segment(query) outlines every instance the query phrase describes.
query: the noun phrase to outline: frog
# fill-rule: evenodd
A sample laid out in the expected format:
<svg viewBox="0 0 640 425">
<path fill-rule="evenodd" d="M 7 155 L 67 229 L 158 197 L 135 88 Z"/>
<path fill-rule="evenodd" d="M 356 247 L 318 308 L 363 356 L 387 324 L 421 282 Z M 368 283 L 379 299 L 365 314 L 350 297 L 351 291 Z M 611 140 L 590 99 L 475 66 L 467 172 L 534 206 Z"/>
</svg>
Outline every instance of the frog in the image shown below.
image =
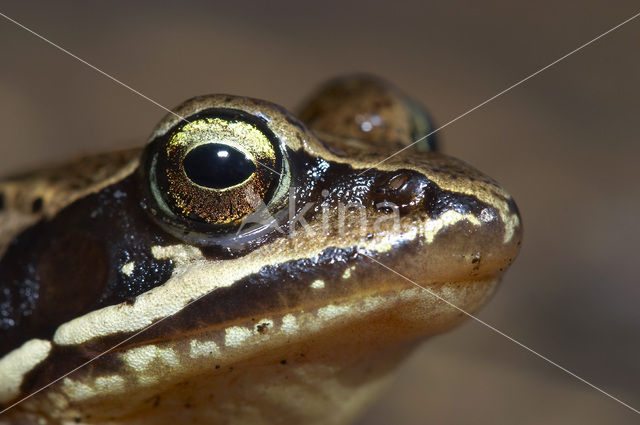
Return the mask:
<svg viewBox="0 0 640 425">
<path fill-rule="evenodd" d="M 426 339 L 454 328 L 487 303 L 518 252 L 522 238 L 521 216 L 514 200 L 496 181 L 460 160 L 441 153 L 431 117 L 417 101 L 384 79 L 360 74 L 332 78 L 308 97 L 294 114 L 269 101 L 224 94 L 197 96 L 174 108 L 158 123 L 144 146 L 94 155 L 0 180 L 0 403 L 2 424 L 350 424 L 384 391 L 400 364 Z"/>
</svg>

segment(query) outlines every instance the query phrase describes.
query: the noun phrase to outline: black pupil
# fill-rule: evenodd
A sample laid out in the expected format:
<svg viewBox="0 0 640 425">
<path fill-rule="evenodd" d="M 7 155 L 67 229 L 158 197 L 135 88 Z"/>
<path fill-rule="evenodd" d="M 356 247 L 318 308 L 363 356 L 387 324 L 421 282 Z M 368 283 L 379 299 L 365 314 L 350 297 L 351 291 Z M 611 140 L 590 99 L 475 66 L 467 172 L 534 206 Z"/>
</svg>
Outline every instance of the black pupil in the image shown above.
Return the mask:
<svg viewBox="0 0 640 425">
<path fill-rule="evenodd" d="M 224 189 L 241 183 L 249 178 L 256 170 L 255 164 L 242 152 L 230 146 L 222 144 L 211 143 L 198 146 L 190 151 L 183 160 L 184 169 L 188 178 L 196 184 L 205 187 L 215 189 Z"/>
</svg>

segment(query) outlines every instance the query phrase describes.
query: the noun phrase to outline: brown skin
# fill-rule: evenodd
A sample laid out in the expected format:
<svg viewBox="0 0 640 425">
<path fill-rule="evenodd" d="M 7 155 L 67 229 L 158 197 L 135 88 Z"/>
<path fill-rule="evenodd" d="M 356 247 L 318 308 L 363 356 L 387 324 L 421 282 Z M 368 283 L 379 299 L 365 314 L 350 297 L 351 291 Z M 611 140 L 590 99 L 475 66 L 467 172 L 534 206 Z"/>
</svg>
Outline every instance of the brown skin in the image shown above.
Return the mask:
<svg viewBox="0 0 640 425">
<path fill-rule="evenodd" d="M 167 423 L 190 421 L 205 423 L 347 423 L 375 394 L 391 370 L 420 338 L 450 329 L 464 317 L 461 312 L 433 296 L 434 292 L 465 311 L 474 312 L 484 303 L 519 250 L 521 230 L 516 204 L 494 181 L 460 161 L 431 151 L 431 140 L 379 163 L 400 147 L 410 145 L 416 133 L 429 128 L 427 115 L 401 93 L 380 80 L 363 76 L 336 80 L 313 97 L 300 112 L 309 129 L 280 107 L 263 101 L 219 95 L 192 99 L 175 110 L 192 123 L 204 115 L 217 117 L 235 114 L 268 134 L 277 156 L 270 164 L 282 164 L 278 175 L 265 173 L 271 180 L 263 202 L 277 226 L 248 228 L 250 232 L 236 238 L 237 223 L 200 222 L 182 209 L 161 207 L 167 190 L 154 191 L 154 176 L 182 172 L 180 163 L 155 160 L 185 123 L 170 114 L 156 128 L 140 162 L 134 159 L 109 172 L 103 184 L 89 183 L 65 195 L 68 203 L 47 201 L 60 198 L 54 188 L 41 207 L 46 219 L 34 227 L 9 228 L 17 237 L 0 262 L 0 284 L 18 301 L 22 282 L 38 280 L 40 294 L 29 313 L 12 313 L 15 325 L 4 330 L 13 350 L 33 337 L 54 341 L 46 359 L 27 373 L 15 401 L 127 338 L 128 342 L 8 412 L 14 423 L 47 417 L 50 424 L 68 420 L 84 423 Z M 3 193 L 34 187 L 38 174 L 0 186 Z M 240 192 L 210 192 L 198 187 L 202 203 L 216 195 L 216 204 Z M 66 256 L 50 248 L 49 241 L 68 239 Z M 346 204 L 361 205 L 366 218 L 340 210 Z M 19 211 L 17 197 L 11 195 L 4 211 Z M 59 298 L 70 298 L 68 291 L 81 293 L 72 304 L 59 305 Z M 143 333 L 132 337 L 147 323 L 158 323 Z M 288 214 L 289 187 L 296 198 Z M 161 314 L 163 305 L 178 305 Z M 73 288 L 57 286 L 63 280 Z M 417 288 L 408 278 L 428 289 Z M 123 272 L 130 262 L 133 272 Z M 85 269 L 71 265 L 90 264 Z"/>
</svg>

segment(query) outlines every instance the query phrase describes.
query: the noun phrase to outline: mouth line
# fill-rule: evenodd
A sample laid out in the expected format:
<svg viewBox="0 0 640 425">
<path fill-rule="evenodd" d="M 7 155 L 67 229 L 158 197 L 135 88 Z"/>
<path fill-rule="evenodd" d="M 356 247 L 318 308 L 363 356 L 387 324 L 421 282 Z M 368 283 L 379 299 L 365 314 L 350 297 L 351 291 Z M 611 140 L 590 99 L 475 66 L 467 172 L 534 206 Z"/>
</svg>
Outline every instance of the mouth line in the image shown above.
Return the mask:
<svg viewBox="0 0 640 425">
<path fill-rule="evenodd" d="M 473 312 L 483 305 L 495 288 L 500 277 L 489 277 L 480 280 L 424 285 L 428 290 L 409 284 L 395 285 L 385 290 L 373 290 L 368 293 L 360 292 L 348 297 L 336 298 L 314 308 L 293 309 L 252 317 L 245 317 L 232 321 L 171 334 L 152 332 L 142 340 L 135 338 L 128 343 L 104 353 L 103 362 L 94 364 L 95 376 L 112 374 L 126 364 L 129 359 L 137 360 L 143 355 L 161 362 L 176 356 L 185 373 L 201 372 L 207 368 L 214 370 L 216 364 L 232 365 L 270 351 L 285 353 L 292 344 L 302 344 L 309 349 L 323 351 L 330 347 L 337 353 L 341 350 L 335 347 L 348 344 L 352 348 L 377 346 L 382 347 L 422 338 L 446 331 L 466 318 L 454 308 L 432 295 L 432 291 L 465 311 Z M 99 345 L 109 345 L 110 339 L 121 340 L 122 335 L 108 337 L 92 347 L 54 347 L 52 364 L 58 364 L 54 369 L 38 367 L 26 382 L 25 390 L 36 388 L 58 376 L 57 370 L 71 370 L 100 349 Z M 81 372 L 76 379 L 85 379 Z"/>
<path fill-rule="evenodd" d="M 501 276 L 484 276 L 476 279 L 462 280 L 450 282 L 432 282 L 418 286 L 405 281 L 394 282 L 383 288 L 379 287 L 368 291 L 358 291 L 347 296 L 316 300 L 312 303 L 302 304 L 292 309 L 264 311 L 256 315 L 243 316 L 226 322 L 197 327 L 190 331 L 174 334 L 175 338 L 167 335 L 154 338 L 149 341 L 162 341 L 168 343 L 173 341 L 195 339 L 206 334 L 219 345 L 224 346 L 225 333 L 231 332 L 241 333 L 247 338 L 281 332 L 293 335 L 292 330 L 295 326 L 297 335 L 303 334 L 304 329 L 311 334 L 321 331 L 323 325 L 330 326 L 369 321 L 366 316 L 386 315 L 411 316 L 412 312 L 402 310 L 408 305 L 412 305 L 418 315 L 447 311 L 457 314 L 453 308 L 439 298 L 443 298 L 462 309 L 474 310 L 492 293 Z M 294 318 L 297 325 L 292 325 Z"/>
</svg>

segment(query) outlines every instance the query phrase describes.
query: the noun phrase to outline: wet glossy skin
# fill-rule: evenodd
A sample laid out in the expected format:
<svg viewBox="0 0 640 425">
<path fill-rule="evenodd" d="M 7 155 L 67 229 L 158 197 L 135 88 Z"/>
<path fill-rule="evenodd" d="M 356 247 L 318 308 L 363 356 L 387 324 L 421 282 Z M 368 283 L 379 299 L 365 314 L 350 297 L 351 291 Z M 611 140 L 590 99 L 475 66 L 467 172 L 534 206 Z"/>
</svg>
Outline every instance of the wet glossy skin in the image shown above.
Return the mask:
<svg viewBox="0 0 640 425">
<path fill-rule="evenodd" d="M 0 182 L 0 279 L 1 291 L 0 404 L 7 406 L 117 344 L 121 345 L 0 417 L 0 423 L 348 423 L 376 394 L 400 360 L 424 337 L 447 330 L 460 321 L 463 314 L 380 265 L 376 260 L 472 313 L 484 303 L 517 253 L 522 232 L 515 202 L 494 181 L 456 159 L 432 151 L 433 141 L 421 143 L 379 164 L 383 159 L 432 129 L 424 111 L 397 90 L 369 76 L 336 80 L 310 98 L 298 115 L 306 125 L 282 108 L 264 101 L 220 95 L 194 98 L 175 109 L 179 116 L 169 115 L 156 127 L 145 149 L 110 154 Z M 205 166 L 209 160 L 223 168 L 231 160 L 236 174 L 214 172 Z"/>
</svg>

